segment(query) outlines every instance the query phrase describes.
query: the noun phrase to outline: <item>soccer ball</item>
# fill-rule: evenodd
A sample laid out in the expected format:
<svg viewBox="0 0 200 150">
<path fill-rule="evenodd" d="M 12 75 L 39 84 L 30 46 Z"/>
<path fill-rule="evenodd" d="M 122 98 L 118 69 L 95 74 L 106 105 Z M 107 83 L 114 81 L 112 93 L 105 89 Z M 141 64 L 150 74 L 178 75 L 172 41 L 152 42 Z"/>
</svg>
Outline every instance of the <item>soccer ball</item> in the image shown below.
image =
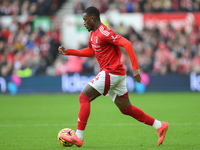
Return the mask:
<svg viewBox="0 0 200 150">
<path fill-rule="evenodd" d="M 75 135 L 75 131 L 69 128 L 65 128 L 61 130 L 58 134 L 58 141 L 62 146 L 66 147 L 70 147 L 74 144 L 72 143 L 71 143 L 61 138 L 61 135 L 70 136 L 71 136 Z"/>
</svg>

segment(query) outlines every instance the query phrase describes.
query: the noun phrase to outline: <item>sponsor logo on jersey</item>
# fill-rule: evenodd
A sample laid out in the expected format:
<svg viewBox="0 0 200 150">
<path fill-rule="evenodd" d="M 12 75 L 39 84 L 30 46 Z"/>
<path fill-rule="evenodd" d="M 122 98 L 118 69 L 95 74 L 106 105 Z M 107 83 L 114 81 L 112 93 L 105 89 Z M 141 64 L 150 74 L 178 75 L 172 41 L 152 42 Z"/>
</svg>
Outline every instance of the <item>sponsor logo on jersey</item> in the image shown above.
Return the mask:
<svg viewBox="0 0 200 150">
<path fill-rule="evenodd" d="M 97 45 L 91 44 L 93 49 L 96 51 L 101 51 L 101 49 L 100 45 Z"/>
<path fill-rule="evenodd" d="M 116 39 L 117 39 L 118 35 L 114 36 L 116 37 L 112 36 L 111 36 L 113 40 L 114 43 Z"/>
</svg>

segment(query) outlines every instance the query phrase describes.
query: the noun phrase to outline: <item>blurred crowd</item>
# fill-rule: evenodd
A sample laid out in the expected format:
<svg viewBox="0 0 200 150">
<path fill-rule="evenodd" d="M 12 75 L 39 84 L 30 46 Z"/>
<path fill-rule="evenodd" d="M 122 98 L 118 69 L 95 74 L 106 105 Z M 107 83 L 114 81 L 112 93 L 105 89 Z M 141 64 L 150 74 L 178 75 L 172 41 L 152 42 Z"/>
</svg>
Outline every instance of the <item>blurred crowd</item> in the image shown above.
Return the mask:
<svg viewBox="0 0 200 150">
<path fill-rule="evenodd" d="M 46 67 L 52 64 L 55 60 L 57 56 L 57 48 L 60 44 L 60 33 L 59 28 L 58 26 L 54 24 L 52 29 L 46 32 L 41 29 L 43 28 L 39 28 L 35 30 L 33 28 L 32 21 L 27 22 L 23 24 L 21 24 L 15 20 L 13 20 L 13 21 L 9 28 L 0 25 L 0 31 L 1 29 L 0 36 L 0 76 L 5 76 L 10 75 L 14 73 L 17 73 L 18 70 L 23 70 L 27 68 L 31 68 L 31 75 L 40 74 L 45 74 Z"/>
<path fill-rule="evenodd" d="M 101 13 L 105 13 L 111 11 L 116 11 L 122 13 L 131 13 L 140 12 L 144 13 L 155 12 L 195 12 L 200 11 L 200 0 L 77 0 L 75 4 L 74 13 L 77 14 L 82 14 L 85 8 L 92 5 L 96 7 L 100 10 Z"/>
<path fill-rule="evenodd" d="M 36 15 L 41 16 L 54 15 L 56 11 L 60 8 L 63 2 L 65 2 L 65 0 L 61 1 L 57 0 L 1 0 L 0 3 L 0 16 L 11 15 L 24 15 L 22 16 Z"/>
<path fill-rule="evenodd" d="M 45 3 L 43 10 L 51 10 L 52 3 L 59 3 L 58 0 L 10 0 L 0 1 L 0 14 L 4 16 L 12 15 L 12 23 L 8 26 L 1 25 L 1 17 L 0 20 L 0 76 L 7 76 L 17 72 L 25 70 L 28 68 L 31 70 L 31 75 L 47 74 L 48 75 L 59 75 L 74 72 L 96 74 L 100 70 L 96 58 L 88 58 L 72 56 L 67 57 L 58 55 L 57 49 L 61 45 L 60 40 L 60 35 L 61 37 L 59 20 L 55 18 L 51 20 L 51 29 L 46 31 L 41 28 L 34 29 L 33 26 L 34 15 L 39 16 L 46 16 L 51 15 L 57 6 L 53 6 L 52 11 L 39 11 L 38 6 L 41 2 Z M 200 28 L 194 23 L 190 32 L 187 32 L 183 29 L 174 29 L 170 24 L 164 28 L 162 30 L 156 27 L 152 29 L 145 28 L 141 31 L 136 32 L 132 26 L 125 27 L 123 23 L 115 27 L 112 23 L 109 23 L 109 27 L 117 33 L 125 37 L 133 43 L 133 47 L 137 56 L 141 71 L 151 74 L 159 74 L 164 75 L 168 73 L 178 73 L 184 75 L 188 75 L 193 71 L 199 74 L 200 72 Z M 106 0 L 88 1 L 85 0 L 74 3 L 77 4 L 81 4 L 82 10 L 76 6 L 75 13 L 82 13 L 85 7 L 89 5 L 93 2 L 99 6 L 102 13 L 109 11 L 111 7 L 124 12 L 134 12 L 138 11 L 143 12 L 155 12 L 155 8 L 161 8 L 162 11 L 195 11 L 200 2 L 200 0 L 175 0 L 171 1 L 155 0 L 124 0 L 126 1 L 116 0 L 110 1 Z M 127 53 L 122 48 L 122 55 L 121 59 L 126 69 L 128 74 L 132 74 L 132 68 Z M 79 49 L 87 47 L 87 43 L 80 43 Z M 132 11 L 128 11 L 128 2 L 133 7 Z M 37 11 L 32 11 L 32 5 L 35 5 Z M 25 16 L 24 19 L 19 20 L 19 16 Z M 20 75 L 26 76 L 26 71 Z M 127 9 L 122 10 L 122 5 Z M 101 6 L 105 3 L 105 8 Z M 170 4 L 170 8 L 165 6 Z M 114 5 L 110 4 L 112 1 Z M 189 5 L 191 1 L 193 4 Z M 136 10 L 136 5 L 138 5 Z M 185 7 L 183 8 L 183 3 Z"/>
<path fill-rule="evenodd" d="M 45 74 L 47 66 L 51 65 L 55 60 L 57 56 L 57 48 L 60 44 L 60 25 L 58 19 L 51 19 L 51 30 L 46 31 L 41 27 L 34 29 L 34 21 L 35 17 L 40 16 L 45 16 L 50 15 L 58 8 L 59 4 L 58 0 L 4 0 L 0 2 L 0 15 L 10 17 L 12 17 L 11 21 L 8 25 L 4 25 L 5 19 L 0 18 L 0 76 L 7 76 L 17 72 L 21 71 L 21 76 L 27 76 L 39 74 Z M 32 72 L 27 74 L 26 70 L 28 67 Z M 58 4 L 52 7 L 50 7 L 54 4 Z"/>
<path fill-rule="evenodd" d="M 144 72 L 154 74 L 159 74 L 163 75 L 169 73 L 177 73 L 181 74 L 188 75 L 193 71 L 200 74 L 200 28 L 193 23 L 193 28 L 191 32 L 186 32 L 184 29 L 176 30 L 171 26 L 169 25 L 162 29 L 157 28 L 151 29 L 143 28 L 142 32 L 135 32 L 131 26 L 127 31 L 123 26 L 116 28 L 116 32 L 122 35 L 128 39 L 133 43 L 133 46 L 137 56 L 140 69 Z M 132 71 L 132 69 L 129 62 L 126 61 L 129 59 L 124 59 L 124 64 L 127 64 L 127 70 Z M 124 56 L 125 57 L 128 55 Z"/>
</svg>

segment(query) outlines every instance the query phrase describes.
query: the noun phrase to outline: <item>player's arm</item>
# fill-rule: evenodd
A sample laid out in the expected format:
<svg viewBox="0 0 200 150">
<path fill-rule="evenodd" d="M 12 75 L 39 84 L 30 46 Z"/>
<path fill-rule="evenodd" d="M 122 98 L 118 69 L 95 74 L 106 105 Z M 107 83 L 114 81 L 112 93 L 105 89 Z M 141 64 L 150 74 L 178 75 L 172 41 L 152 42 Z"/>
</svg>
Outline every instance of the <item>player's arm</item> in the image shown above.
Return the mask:
<svg viewBox="0 0 200 150">
<path fill-rule="evenodd" d="M 130 58 L 133 70 L 133 76 L 138 83 L 141 83 L 141 79 L 139 67 L 136 56 L 134 50 L 132 46 L 132 43 L 130 41 L 123 37 L 121 37 L 118 41 L 118 45 L 122 47 L 124 47 L 124 48 L 128 54 Z"/>
<path fill-rule="evenodd" d="M 75 56 L 88 57 L 93 57 L 95 53 L 93 49 L 89 47 L 79 50 L 71 49 L 65 49 L 62 44 L 61 46 L 59 46 L 58 50 L 61 55 L 71 55 Z"/>
</svg>

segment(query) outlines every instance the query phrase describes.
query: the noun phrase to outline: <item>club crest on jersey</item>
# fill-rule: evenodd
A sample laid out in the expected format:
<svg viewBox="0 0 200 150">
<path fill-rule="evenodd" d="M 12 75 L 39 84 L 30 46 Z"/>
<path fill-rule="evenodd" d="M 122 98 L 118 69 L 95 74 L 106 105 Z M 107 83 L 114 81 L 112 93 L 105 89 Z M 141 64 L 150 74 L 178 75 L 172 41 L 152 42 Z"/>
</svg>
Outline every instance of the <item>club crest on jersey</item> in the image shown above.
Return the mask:
<svg viewBox="0 0 200 150">
<path fill-rule="evenodd" d="M 98 43 L 98 36 L 95 36 L 94 39 L 95 42 Z"/>
<path fill-rule="evenodd" d="M 92 36 L 91 41 L 93 41 L 97 43 L 98 43 L 98 37 L 96 36 L 97 37 L 93 37 Z"/>
</svg>

